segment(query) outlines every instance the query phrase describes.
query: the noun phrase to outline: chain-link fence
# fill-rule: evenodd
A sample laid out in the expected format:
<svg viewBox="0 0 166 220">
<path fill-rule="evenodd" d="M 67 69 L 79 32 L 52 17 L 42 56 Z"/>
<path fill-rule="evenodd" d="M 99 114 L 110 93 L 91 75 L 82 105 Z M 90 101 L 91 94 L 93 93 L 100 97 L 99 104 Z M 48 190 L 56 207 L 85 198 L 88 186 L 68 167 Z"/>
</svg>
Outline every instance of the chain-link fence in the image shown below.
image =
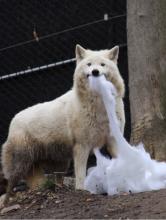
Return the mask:
<svg viewBox="0 0 166 220">
<path fill-rule="evenodd" d="M 75 65 L 74 58 L 75 45 L 78 43 L 86 48 L 93 49 L 103 49 L 110 48 L 116 45 L 121 45 L 120 49 L 119 68 L 127 84 L 127 58 L 126 35 L 126 0 L 84 0 L 80 1 L 74 0 L 51 0 L 47 1 L 41 0 L 9 0 L 0 0 L 0 25 L 1 29 L 0 40 L 0 129 L 0 144 L 2 144 L 7 136 L 9 123 L 14 115 L 21 110 L 37 103 L 54 99 L 71 88 L 72 84 L 72 79 Z M 128 98 L 126 98 L 126 110 L 128 118 L 129 107 Z M 127 124 L 126 134 L 129 135 L 129 124 Z"/>
</svg>

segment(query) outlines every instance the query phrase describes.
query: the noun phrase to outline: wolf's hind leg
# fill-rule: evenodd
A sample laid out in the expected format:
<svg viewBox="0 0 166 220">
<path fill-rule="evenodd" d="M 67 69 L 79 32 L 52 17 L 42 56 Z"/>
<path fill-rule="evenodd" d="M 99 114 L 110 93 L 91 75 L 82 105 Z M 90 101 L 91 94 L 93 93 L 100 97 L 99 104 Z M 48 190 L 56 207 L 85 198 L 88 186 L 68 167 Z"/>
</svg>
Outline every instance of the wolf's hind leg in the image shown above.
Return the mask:
<svg viewBox="0 0 166 220">
<path fill-rule="evenodd" d="M 18 175 L 14 175 L 10 176 L 10 178 L 8 179 L 8 183 L 6 192 L 5 201 L 4 199 L 4 204 L 5 206 L 8 202 L 10 197 L 14 195 L 13 191 L 14 185 L 15 187 L 18 182 L 20 178 Z"/>
<path fill-rule="evenodd" d="M 13 167 L 13 168 L 8 179 L 8 183 L 6 195 L 5 201 L 5 205 L 9 200 L 10 196 L 14 195 L 13 190 L 13 189 L 21 179 L 25 177 L 27 174 L 32 165 L 30 161 L 28 163 L 27 159 L 26 161 L 23 161 L 21 158 L 21 160 L 16 162 L 15 160 L 12 167 Z"/>
</svg>

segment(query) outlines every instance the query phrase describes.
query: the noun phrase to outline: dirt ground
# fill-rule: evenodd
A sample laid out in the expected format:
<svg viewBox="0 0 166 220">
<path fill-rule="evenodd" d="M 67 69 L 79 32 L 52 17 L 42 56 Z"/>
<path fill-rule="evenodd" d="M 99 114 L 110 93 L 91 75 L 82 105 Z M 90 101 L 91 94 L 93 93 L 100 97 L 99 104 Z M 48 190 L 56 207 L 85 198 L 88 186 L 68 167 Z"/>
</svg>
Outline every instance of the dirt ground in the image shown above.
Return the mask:
<svg viewBox="0 0 166 220">
<path fill-rule="evenodd" d="M 87 192 L 83 191 L 75 191 L 72 189 L 66 188 L 57 188 L 53 190 L 44 190 L 21 192 L 17 192 L 16 196 L 11 200 L 9 205 L 20 204 L 20 209 L 15 211 L 11 211 L 5 214 L 0 214 L 0 219 L 43 219 L 47 219 L 51 218 L 58 219 L 108 219 L 112 218 L 115 219 L 119 218 L 124 219 L 130 218 L 128 219 L 166 219 L 166 189 L 157 191 L 147 192 L 137 194 L 121 195 L 116 196 L 98 195 L 92 195 Z"/>
</svg>

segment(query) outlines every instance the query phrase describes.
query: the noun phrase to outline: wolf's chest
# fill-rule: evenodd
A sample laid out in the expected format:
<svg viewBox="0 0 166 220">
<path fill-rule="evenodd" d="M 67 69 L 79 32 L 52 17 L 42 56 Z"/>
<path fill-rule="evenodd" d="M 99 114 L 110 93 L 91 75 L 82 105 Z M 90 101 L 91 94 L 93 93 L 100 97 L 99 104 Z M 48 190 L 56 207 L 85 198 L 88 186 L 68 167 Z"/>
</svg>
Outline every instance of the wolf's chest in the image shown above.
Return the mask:
<svg viewBox="0 0 166 220">
<path fill-rule="evenodd" d="M 108 118 L 106 114 L 105 115 L 103 114 L 98 114 L 94 115 L 90 117 L 88 117 L 88 123 L 92 130 L 93 129 L 103 131 L 107 129 L 108 129 L 109 125 L 109 123 Z"/>
<path fill-rule="evenodd" d="M 96 112 L 92 113 L 91 111 L 91 114 L 87 115 L 87 118 L 86 116 L 82 126 L 84 127 L 84 133 L 87 133 L 90 139 L 93 140 L 101 140 L 107 136 L 109 132 L 109 123 L 108 118 L 106 114 L 99 112 L 101 113 Z"/>
<path fill-rule="evenodd" d="M 109 129 L 109 125 L 108 121 L 106 117 L 101 118 L 96 120 L 93 120 L 89 121 L 89 125 L 87 126 L 86 130 L 84 130 L 85 133 L 88 138 L 87 138 L 89 142 L 92 147 L 100 147 L 104 145 L 107 141 L 110 132 Z"/>
</svg>

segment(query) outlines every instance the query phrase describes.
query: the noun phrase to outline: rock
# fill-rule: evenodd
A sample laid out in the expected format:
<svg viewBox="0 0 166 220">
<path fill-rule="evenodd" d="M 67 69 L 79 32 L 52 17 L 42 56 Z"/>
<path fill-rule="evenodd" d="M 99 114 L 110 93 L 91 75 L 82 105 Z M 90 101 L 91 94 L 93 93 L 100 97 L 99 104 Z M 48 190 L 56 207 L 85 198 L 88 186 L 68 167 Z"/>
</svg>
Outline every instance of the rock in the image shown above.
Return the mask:
<svg viewBox="0 0 166 220">
<path fill-rule="evenodd" d="M 44 205 L 42 205 L 41 204 L 40 209 L 43 209 L 44 207 Z"/>
<path fill-rule="evenodd" d="M 75 178 L 71 177 L 64 177 L 63 184 L 64 185 L 68 187 L 72 187 L 72 189 L 75 185 Z"/>
<path fill-rule="evenodd" d="M 16 192 L 21 192 L 27 190 L 29 188 L 25 185 L 21 185 L 14 187 L 13 191 Z"/>
<path fill-rule="evenodd" d="M 58 204 L 62 202 L 60 200 L 56 200 L 55 203 Z"/>
<path fill-rule="evenodd" d="M 36 200 L 34 200 L 33 199 L 32 204 L 35 204 L 36 202 Z"/>
<path fill-rule="evenodd" d="M 92 202 L 95 201 L 91 198 L 88 198 L 87 197 L 86 202 Z"/>
<path fill-rule="evenodd" d="M 17 210 L 21 208 L 22 207 L 18 204 L 14 205 L 11 206 L 7 207 L 6 207 L 1 210 L 1 214 L 4 214 L 8 212 Z"/>
</svg>

